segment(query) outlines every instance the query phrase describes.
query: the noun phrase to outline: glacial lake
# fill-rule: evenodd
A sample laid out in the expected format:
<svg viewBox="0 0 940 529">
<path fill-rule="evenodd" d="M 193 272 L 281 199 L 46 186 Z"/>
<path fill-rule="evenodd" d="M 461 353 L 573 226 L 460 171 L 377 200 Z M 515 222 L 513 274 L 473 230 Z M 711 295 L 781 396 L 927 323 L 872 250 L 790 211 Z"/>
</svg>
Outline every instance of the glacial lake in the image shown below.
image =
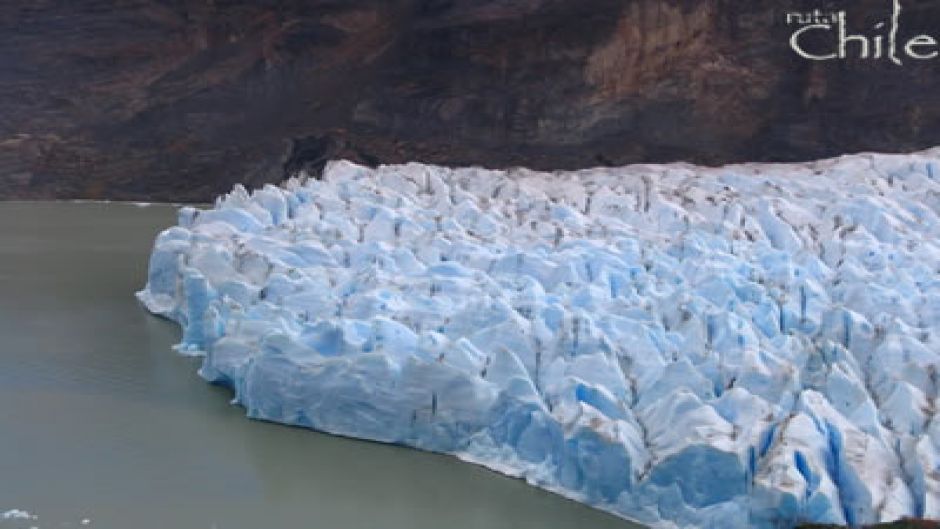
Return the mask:
<svg viewBox="0 0 940 529">
<path fill-rule="evenodd" d="M 180 357 L 169 348 L 179 340 L 177 326 L 147 313 L 132 295 L 143 286 L 150 247 L 157 232 L 175 223 L 176 207 L 89 203 L 0 203 L 0 512 L 22 508 L 38 518 L 0 520 L 0 528 L 231 529 L 575 529 L 634 529 L 638 526 L 453 458 L 249 420 L 241 409 L 230 404 L 229 391 L 209 385 L 196 375 L 198 360 Z"/>
</svg>

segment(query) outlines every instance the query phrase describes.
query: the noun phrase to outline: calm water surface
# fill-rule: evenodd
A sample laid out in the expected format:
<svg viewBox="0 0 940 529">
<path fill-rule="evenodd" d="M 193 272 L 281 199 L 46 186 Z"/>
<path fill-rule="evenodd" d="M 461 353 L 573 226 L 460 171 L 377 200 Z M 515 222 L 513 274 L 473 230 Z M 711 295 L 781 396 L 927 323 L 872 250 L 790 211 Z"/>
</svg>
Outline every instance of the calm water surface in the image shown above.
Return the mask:
<svg viewBox="0 0 940 529">
<path fill-rule="evenodd" d="M 229 392 L 206 384 L 196 376 L 197 361 L 175 355 L 169 348 L 179 339 L 176 326 L 146 313 L 132 296 L 145 281 L 148 252 L 158 230 L 175 223 L 175 207 L 114 204 L 38 203 L 0 203 L 0 512 L 17 507 L 38 515 L 38 520 L 0 521 L 0 527 L 155 529 L 211 528 L 226 529 L 503 529 L 636 529 L 634 525 L 452 458 L 396 447 L 333 437 L 310 431 L 247 420 L 242 410 L 229 404 Z"/>
</svg>

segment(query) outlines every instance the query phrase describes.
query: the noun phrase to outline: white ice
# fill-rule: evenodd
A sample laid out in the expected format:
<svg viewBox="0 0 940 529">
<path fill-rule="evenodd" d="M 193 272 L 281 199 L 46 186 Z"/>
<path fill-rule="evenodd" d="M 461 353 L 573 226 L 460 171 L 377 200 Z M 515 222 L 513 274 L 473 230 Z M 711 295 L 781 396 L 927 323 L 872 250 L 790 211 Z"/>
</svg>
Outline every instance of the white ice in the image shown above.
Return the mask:
<svg viewBox="0 0 940 529">
<path fill-rule="evenodd" d="M 209 210 L 181 209 L 178 225 L 159 235 L 151 258 L 149 280 L 139 297 L 150 310 L 179 322 L 184 331 L 180 352 L 205 356 L 200 373 L 206 380 L 231 387 L 251 417 L 455 455 L 628 518 L 659 527 L 785 528 L 803 520 L 855 525 L 912 516 L 940 518 L 940 421 L 936 413 L 940 351 L 940 149 L 913 155 L 856 155 L 806 164 L 703 167 L 681 164 L 546 173 L 518 170 L 451 169 L 417 164 L 370 169 L 345 162 L 331 162 L 321 180 L 294 180 L 248 193 L 239 186 Z"/>
<path fill-rule="evenodd" d="M 0 519 L 5 520 L 30 520 L 38 518 L 29 512 L 21 509 L 11 509 L 0 513 Z"/>
</svg>

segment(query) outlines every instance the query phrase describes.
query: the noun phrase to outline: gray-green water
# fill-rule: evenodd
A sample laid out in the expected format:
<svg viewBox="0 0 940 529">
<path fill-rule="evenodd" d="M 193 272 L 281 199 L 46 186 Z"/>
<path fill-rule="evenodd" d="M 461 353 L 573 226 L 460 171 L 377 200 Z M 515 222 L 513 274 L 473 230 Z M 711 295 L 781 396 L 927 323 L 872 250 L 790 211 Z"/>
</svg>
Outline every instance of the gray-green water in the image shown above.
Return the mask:
<svg viewBox="0 0 940 529">
<path fill-rule="evenodd" d="M 176 326 L 145 313 L 132 295 L 144 282 L 149 248 L 157 231 L 175 222 L 175 208 L 163 206 L 140 207 L 118 204 L 0 203 L 0 513 L 17 507 L 38 515 L 38 521 L 0 521 L 0 527 L 87 527 L 125 529 L 285 529 L 448 529 L 557 528 L 628 529 L 634 525 L 477 467 L 446 457 L 248 420 L 240 409 L 230 405 L 227 391 L 208 385 L 196 376 L 197 361 L 180 357 L 169 350 L 178 337 Z"/>
</svg>

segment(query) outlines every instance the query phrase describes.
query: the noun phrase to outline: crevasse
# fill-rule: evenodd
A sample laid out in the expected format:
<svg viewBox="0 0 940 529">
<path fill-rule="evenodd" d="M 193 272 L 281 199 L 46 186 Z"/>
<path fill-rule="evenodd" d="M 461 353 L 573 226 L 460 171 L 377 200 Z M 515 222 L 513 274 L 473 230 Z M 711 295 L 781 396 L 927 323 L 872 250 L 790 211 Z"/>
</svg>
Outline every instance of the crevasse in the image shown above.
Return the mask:
<svg viewBox="0 0 940 529">
<path fill-rule="evenodd" d="M 236 402 L 256 418 L 455 455 L 628 518 L 659 527 L 786 527 L 802 521 L 860 524 L 909 516 L 940 517 L 940 425 L 936 413 L 940 333 L 940 149 L 908 156 L 858 155 L 805 164 L 728 166 L 650 165 L 546 174 L 523 170 L 452 169 L 416 164 L 367 168 L 344 162 L 331 162 L 321 180 L 294 180 L 248 193 L 239 186 L 207 210 L 182 208 L 178 225 L 158 235 L 146 288 L 137 295 L 149 310 L 177 321 L 184 329 L 180 352 L 204 355 L 201 377 L 233 388 Z"/>
</svg>

